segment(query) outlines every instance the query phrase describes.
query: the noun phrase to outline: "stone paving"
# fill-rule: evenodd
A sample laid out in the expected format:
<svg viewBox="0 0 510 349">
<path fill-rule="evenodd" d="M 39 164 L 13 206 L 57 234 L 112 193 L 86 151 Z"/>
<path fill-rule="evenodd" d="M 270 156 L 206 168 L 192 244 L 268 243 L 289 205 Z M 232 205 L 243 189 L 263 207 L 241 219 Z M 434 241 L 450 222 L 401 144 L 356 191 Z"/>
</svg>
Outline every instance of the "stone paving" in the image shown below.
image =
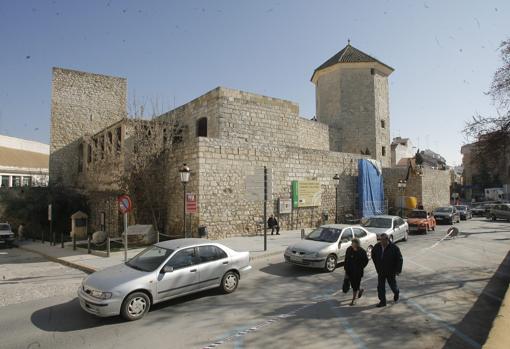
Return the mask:
<svg viewBox="0 0 510 349">
<path fill-rule="evenodd" d="M 37 254 L 15 248 L 13 249 L 0 249 L 0 307 L 53 296 L 65 295 L 75 292 L 86 275 L 84 272 L 74 269 L 69 268 L 63 265 L 49 261 L 45 258 Z"/>
</svg>

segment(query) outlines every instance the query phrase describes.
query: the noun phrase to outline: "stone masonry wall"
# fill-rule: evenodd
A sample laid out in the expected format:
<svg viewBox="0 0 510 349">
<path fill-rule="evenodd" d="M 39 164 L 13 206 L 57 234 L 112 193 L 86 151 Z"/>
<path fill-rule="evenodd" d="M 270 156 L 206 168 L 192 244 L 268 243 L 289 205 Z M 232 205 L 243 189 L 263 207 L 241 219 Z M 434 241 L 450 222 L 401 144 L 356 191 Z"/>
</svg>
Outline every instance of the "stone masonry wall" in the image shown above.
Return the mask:
<svg viewBox="0 0 510 349">
<path fill-rule="evenodd" d="M 369 68 L 361 69 L 339 69 L 320 76 L 317 82 L 316 94 L 317 104 L 317 116 L 319 121 L 330 126 L 330 149 L 336 151 L 354 153 L 358 154 L 368 148 L 373 157 L 376 153 L 375 125 L 374 79 Z"/>
<path fill-rule="evenodd" d="M 78 172 L 78 149 L 81 137 L 87 134 L 93 134 L 121 119 L 126 116 L 126 79 L 82 72 L 59 68 L 53 68 L 52 87 L 51 122 L 50 167 L 50 183 L 56 183 L 73 186 Z"/>
<path fill-rule="evenodd" d="M 221 87 L 219 91 L 220 114 L 218 138 L 227 139 L 233 144 L 237 144 L 241 146 L 251 145 L 256 146 L 286 146 L 325 150 L 329 149 L 329 140 L 328 129 L 326 125 L 310 121 L 299 116 L 299 106 L 294 102 Z"/>
<path fill-rule="evenodd" d="M 294 209 L 292 214 L 279 216 L 282 229 L 292 229 L 317 226 L 323 222 L 321 217 L 324 210 L 329 214 L 329 222 L 334 222 L 335 210 L 335 184 L 332 178 L 336 172 L 341 176 L 338 197 L 339 216 L 354 212 L 356 199 L 357 159 L 362 157 L 358 155 L 289 147 L 250 147 L 233 145 L 224 140 L 205 138 L 201 138 L 198 143 L 199 190 L 199 224 L 208 226 L 210 238 L 220 238 L 229 236 L 262 233 L 263 206 L 261 202 L 247 201 L 245 194 L 245 179 L 247 175 L 253 174 L 255 169 L 266 165 L 272 174 L 272 184 L 273 192 L 268 204 L 268 214 L 278 214 L 277 198 L 290 198 L 291 180 L 318 179 L 322 188 L 322 203 L 320 207 Z"/>
<path fill-rule="evenodd" d="M 383 167 L 391 167 L 391 153 L 390 130 L 389 99 L 388 78 L 375 72 L 374 77 L 374 86 L 375 108 L 375 130 L 377 143 L 376 146 L 376 159 L 380 160 Z M 384 155 L 383 152 L 383 146 L 384 148 Z"/>
<path fill-rule="evenodd" d="M 397 199 L 399 195 L 408 196 L 412 196 L 417 198 L 418 204 L 422 204 L 426 210 L 431 211 L 440 206 L 449 205 L 450 181 L 449 171 L 435 170 L 428 168 L 424 168 L 422 176 L 414 174 L 411 170 L 404 193 L 399 193 L 398 188 L 398 180 L 406 180 L 407 171 L 407 167 L 395 167 L 393 168 L 383 168 L 385 198 L 389 201 L 389 207 L 397 208 Z"/>
<path fill-rule="evenodd" d="M 423 168 L 422 187 L 422 199 L 425 209 L 431 211 L 437 207 L 450 205 L 450 191 L 451 179 L 449 171 L 443 170 L 438 170 L 427 168 Z"/>
</svg>

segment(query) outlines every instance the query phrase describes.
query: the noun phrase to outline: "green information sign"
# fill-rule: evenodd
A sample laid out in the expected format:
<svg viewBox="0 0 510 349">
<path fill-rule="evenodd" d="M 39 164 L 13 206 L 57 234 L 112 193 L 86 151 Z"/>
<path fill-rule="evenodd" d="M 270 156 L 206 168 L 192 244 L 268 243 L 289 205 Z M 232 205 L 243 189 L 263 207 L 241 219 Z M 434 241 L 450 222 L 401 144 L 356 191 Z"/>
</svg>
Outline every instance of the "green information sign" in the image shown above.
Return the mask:
<svg viewBox="0 0 510 349">
<path fill-rule="evenodd" d="M 292 199 L 292 204 L 293 208 L 308 207 L 313 207 L 320 206 L 321 202 L 321 189 L 319 181 L 307 180 L 303 180 L 301 181 L 292 181 L 291 185 Z"/>
</svg>

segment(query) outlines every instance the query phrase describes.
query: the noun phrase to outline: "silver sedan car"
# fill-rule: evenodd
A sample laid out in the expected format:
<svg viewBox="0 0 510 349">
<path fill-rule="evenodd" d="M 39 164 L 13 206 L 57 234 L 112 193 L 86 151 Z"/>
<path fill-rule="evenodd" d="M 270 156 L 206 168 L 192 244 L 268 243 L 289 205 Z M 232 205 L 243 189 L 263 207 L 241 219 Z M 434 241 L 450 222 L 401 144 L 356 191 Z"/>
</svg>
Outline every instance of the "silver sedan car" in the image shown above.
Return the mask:
<svg viewBox="0 0 510 349">
<path fill-rule="evenodd" d="M 398 216 L 384 215 L 380 215 L 376 216 L 367 217 L 362 219 L 362 224 L 365 229 L 376 234 L 379 240 L 380 235 L 384 233 L 387 234 L 391 242 L 403 241 L 407 241 L 409 232 L 409 227 L 408 223 Z"/>
<path fill-rule="evenodd" d="M 338 263 L 344 260 L 346 251 L 354 237 L 358 238 L 362 247 L 366 250 L 369 257 L 373 247 L 377 242 L 377 238 L 375 234 L 367 231 L 366 229 L 360 226 L 354 226 L 339 224 L 324 225 L 314 230 L 298 243 L 289 246 L 284 253 L 284 257 L 285 261 L 292 264 L 314 268 L 322 268 L 328 272 L 334 271 Z"/>
<path fill-rule="evenodd" d="M 78 291 L 78 296 L 81 306 L 86 312 L 103 317 L 121 315 L 128 320 L 136 320 L 142 318 L 148 311 L 151 305 L 180 296 L 197 292 L 208 289 L 219 287 L 227 294 L 235 291 L 242 275 L 251 269 L 249 252 L 237 252 L 223 245 L 202 239 L 179 239 L 157 243 L 147 248 L 125 263 L 95 272 L 84 279 Z"/>
</svg>

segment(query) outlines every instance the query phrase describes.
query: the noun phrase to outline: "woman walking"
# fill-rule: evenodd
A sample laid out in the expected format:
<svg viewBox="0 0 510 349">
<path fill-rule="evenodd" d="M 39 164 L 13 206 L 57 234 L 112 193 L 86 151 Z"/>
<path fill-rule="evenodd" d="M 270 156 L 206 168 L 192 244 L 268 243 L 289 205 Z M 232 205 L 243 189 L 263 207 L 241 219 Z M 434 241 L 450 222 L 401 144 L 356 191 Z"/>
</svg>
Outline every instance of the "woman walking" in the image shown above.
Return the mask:
<svg viewBox="0 0 510 349">
<path fill-rule="evenodd" d="M 344 266 L 346 276 L 349 280 L 353 291 L 353 296 L 352 300 L 350 304 L 352 306 L 356 304 L 356 298 L 360 298 L 365 290 L 361 288 L 360 289 L 360 285 L 363 274 L 364 269 L 368 263 L 368 258 L 366 252 L 360 245 L 360 241 L 356 238 L 354 238 L 350 247 L 346 250 Z"/>
</svg>

